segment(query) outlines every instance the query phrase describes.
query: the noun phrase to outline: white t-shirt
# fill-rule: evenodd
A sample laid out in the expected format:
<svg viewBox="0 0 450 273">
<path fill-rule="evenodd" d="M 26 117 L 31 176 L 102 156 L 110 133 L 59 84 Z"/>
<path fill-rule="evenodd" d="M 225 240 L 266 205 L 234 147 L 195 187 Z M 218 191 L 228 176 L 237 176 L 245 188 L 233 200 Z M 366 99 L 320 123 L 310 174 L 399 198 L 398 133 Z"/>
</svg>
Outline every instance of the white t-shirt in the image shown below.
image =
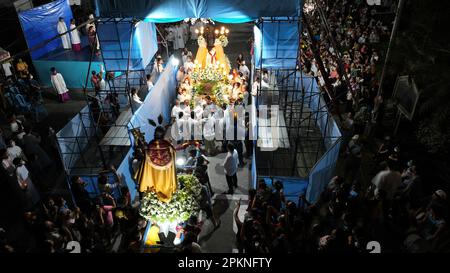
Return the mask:
<svg viewBox="0 0 450 273">
<path fill-rule="evenodd" d="M 229 151 L 227 154 L 224 163 L 223 163 L 225 174 L 229 176 L 236 174 L 238 167 L 238 155 L 236 150 L 234 150 L 232 154 Z"/>
<path fill-rule="evenodd" d="M 245 76 L 249 76 L 250 72 L 249 68 L 245 65 L 241 65 L 239 68 L 239 72 L 240 72 Z"/>
<path fill-rule="evenodd" d="M 29 172 L 27 168 L 23 165 L 22 165 L 18 167 L 17 166 L 16 173 L 17 177 L 19 182 L 24 181 L 26 181 L 29 177 Z"/>
</svg>

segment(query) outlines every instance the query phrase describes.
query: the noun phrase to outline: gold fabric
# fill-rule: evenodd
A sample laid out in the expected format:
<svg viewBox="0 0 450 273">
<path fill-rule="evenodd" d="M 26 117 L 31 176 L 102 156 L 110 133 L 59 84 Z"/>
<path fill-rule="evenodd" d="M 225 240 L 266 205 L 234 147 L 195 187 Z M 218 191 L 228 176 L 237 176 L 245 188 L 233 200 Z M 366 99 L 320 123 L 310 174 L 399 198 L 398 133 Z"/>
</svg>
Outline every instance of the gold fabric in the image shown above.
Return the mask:
<svg viewBox="0 0 450 273">
<path fill-rule="evenodd" d="M 166 146 L 164 142 L 157 143 L 155 147 L 150 147 L 146 154 L 145 159 L 135 177 L 139 183 L 139 192 L 145 192 L 152 191 L 156 193 L 158 199 L 163 202 L 169 202 L 177 188 L 175 160 L 175 151 L 172 146 Z M 170 155 L 170 160 L 157 158 L 155 158 L 159 153 L 164 154 L 161 156 L 166 156 Z M 164 166 L 160 164 L 155 164 L 155 162 L 165 162 Z"/>
<path fill-rule="evenodd" d="M 217 60 L 221 63 L 219 64 L 224 64 L 225 68 L 224 66 L 226 73 L 228 74 L 230 70 L 230 65 L 228 60 L 224 52 L 224 50 L 221 44 L 219 43 L 215 43 L 214 48 L 215 48 L 216 56 Z"/>
<path fill-rule="evenodd" d="M 201 64 L 201 67 L 204 68 L 206 67 L 206 62 L 208 51 L 206 47 L 200 46 L 199 47 L 196 56 L 196 60 L 198 64 Z"/>
</svg>

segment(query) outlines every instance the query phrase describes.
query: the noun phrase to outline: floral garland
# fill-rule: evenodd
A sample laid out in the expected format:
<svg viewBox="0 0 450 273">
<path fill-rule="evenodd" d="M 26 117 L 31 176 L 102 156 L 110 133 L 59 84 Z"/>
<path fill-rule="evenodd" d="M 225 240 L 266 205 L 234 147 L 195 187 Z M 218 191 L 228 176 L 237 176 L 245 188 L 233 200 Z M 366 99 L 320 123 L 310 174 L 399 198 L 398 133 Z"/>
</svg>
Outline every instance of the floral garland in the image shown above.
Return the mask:
<svg viewBox="0 0 450 273">
<path fill-rule="evenodd" d="M 199 203 L 201 196 L 201 186 L 197 178 L 192 175 L 180 175 L 177 177 L 178 183 L 178 189 L 174 194 L 171 200 L 167 203 L 158 200 L 156 193 L 150 192 L 145 194 L 141 201 L 140 212 L 141 215 L 148 220 L 160 223 L 169 222 L 182 222 L 187 220 L 192 215 L 197 215 L 200 209 Z"/>
</svg>

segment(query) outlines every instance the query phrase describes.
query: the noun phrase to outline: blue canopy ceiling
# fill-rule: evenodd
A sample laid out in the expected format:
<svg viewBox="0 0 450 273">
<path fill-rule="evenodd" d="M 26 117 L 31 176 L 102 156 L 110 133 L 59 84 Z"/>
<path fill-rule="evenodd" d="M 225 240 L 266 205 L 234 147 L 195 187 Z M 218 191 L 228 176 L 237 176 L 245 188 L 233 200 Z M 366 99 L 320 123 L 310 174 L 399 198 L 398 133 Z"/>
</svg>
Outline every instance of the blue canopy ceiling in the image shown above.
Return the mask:
<svg viewBox="0 0 450 273">
<path fill-rule="evenodd" d="M 151 22 L 174 22 L 179 21 L 185 18 L 212 18 L 213 20 L 225 23 L 241 23 L 251 21 L 260 17 L 266 17 L 299 16 L 302 0 L 225 0 L 144 0 L 96 0 L 97 12 L 97 16 L 134 17 L 144 19 Z"/>
</svg>

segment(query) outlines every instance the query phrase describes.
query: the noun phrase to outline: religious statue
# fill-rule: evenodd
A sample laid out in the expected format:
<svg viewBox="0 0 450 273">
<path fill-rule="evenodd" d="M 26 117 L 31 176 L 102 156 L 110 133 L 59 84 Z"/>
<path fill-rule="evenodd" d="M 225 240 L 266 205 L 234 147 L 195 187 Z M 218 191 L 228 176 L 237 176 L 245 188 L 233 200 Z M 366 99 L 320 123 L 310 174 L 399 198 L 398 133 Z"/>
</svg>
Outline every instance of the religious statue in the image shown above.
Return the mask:
<svg viewBox="0 0 450 273">
<path fill-rule="evenodd" d="M 135 176 L 139 184 L 138 188 L 139 192 L 145 192 L 152 191 L 156 193 L 158 199 L 163 202 L 169 202 L 177 188 L 175 160 L 175 149 L 170 142 L 164 139 L 165 129 L 161 126 L 162 120 L 161 114 L 158 119 L 160 125 L 156 126 L 153 140 L 148 143 L 144 159 L 138 171 Z M 157 124 L 152 120 L 148 120 L 151 125 L 155 126 Z"/>
<path fill-rule="evenodd" d="M 201 68 L 205 68 L 206 66 L 206 57 L 208 53 L 207 44 L 207 43 L 205 39 L 201 34 L 198 38 L 198 49 L 195 60 L 196 60 L 196 62 Z"/>
</svg>

